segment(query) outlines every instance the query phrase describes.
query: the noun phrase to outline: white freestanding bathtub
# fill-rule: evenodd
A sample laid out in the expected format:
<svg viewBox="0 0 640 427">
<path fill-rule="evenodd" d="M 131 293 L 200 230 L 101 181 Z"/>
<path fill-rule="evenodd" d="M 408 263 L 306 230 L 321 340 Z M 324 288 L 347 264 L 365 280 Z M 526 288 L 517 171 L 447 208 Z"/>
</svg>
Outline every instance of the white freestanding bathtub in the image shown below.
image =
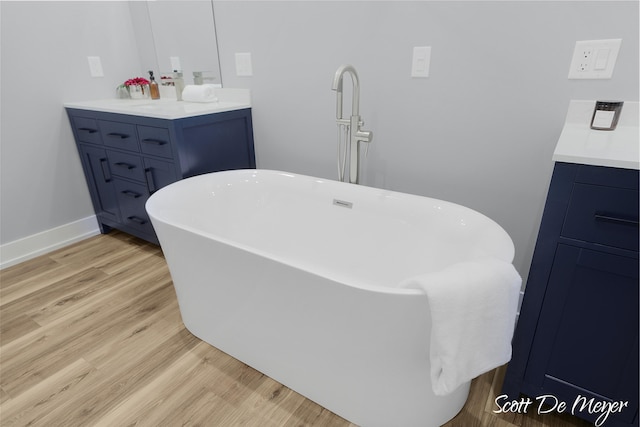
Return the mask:
<svg viewBox="0 0 640 427">
<path fill-rule="evenodd" d="M 263 170 L 236 170 L 203 175 L 176 182 L 151 195 L 146 206 L 172 275 L 184 325 L 196 336 L 352 422 L 365 427 L 440 426 L 458 413 L 468 397 L 469 382 L 443 398 L 432 392 L 429 361 L 430 315 L 426 297 L 420 290 L 395 287 L 404 279 L 463 261 L 489 255 L 511 263 L 514 253 L 512 240 L 499 225 L 471 209 L 439 200 L 283 172 Z"/>
</svg>

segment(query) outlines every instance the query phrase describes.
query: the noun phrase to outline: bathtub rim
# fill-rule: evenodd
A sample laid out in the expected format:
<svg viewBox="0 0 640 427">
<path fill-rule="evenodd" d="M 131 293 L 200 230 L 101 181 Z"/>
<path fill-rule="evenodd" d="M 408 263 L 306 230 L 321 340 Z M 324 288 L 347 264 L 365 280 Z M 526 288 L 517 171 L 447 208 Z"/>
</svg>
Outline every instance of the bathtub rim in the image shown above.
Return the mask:
<svg viewBox="0 0 640 427">
<path fill-rule="evenodd" d="M 502 226 L 489 217 L 471 208 L 452 202 L 425 196 L 367 186 L 358 184 L 354 184 L 302 174 L 278 170 L 266 169 L 234 169 L 198 175 L 181 180 L 164 187 L 153 193 L 145 203 L 145 209 L 154 224 L 154 220 L 162 223 L 166 226 L 176 227 L 187 232 L 206 237 L 238 249 L 249 252 L 305 272 L 366 291 L 377 292 L 388 294 L 413 295 L 425 295 L 423 290 L 399 287 L 400 280 L 396 286 L 385 286 L 360 283 L 352 278 L 347 279 L 339 275 L 333 275 L 328 272 L 322 272 L 306 269 L 296 265 L 286 258 L 278 256 L 256 247 L 237 242 L 211 232 L 201 230 L 187 224 L 181 224 L 177 225 L 168 221 L 156 212 L 152 212 L 157 195 L 169 191 L 173 191 L 176 186 L 187 185 L 191 181 L 199 179 L 203 180 L 212 175 L 232 175 L 264 173 L 285 176 L 289 178 L 297 178 L 313 180 L 320 183 L 326 182 L 343 184 L 347 186 L 356 186 L 360 191 L 384 193 L 400 198 L 421 198 L 431 200 L 465 210 L 486 220 L 505 236 L 508 243 L 507 256 L 501 260 L 512 264 L 515 254 L 515 247 L 511 237 Z M 409 276 L 404 279 L 409 279 L 416 276 Z M 160 243 L 162 248 L 161 238 L 159 235 Z M 474 261 L 470 259 L 463 262 Z"/>
</svg>

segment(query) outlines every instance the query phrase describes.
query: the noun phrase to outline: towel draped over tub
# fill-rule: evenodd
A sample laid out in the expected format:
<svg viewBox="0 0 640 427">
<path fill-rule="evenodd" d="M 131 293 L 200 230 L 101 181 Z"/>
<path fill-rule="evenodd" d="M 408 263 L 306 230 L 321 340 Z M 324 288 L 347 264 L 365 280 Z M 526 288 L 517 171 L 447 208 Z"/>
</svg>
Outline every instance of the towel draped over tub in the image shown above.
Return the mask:
<svg viewBox="0 0 640 427">
<path fill-rule="evenodd" d="M 516 311 L 522 279 L 511 263 L 491 258 L 458 263 L 439 271 L 418 276 L 403 281 L 399 287 L 421 289 L 426 293 L 432 318 L 432 327 L 430 349 L 432 386 L 435 395 L 446 395 L 452 392 L 460 385 L 490 370 L 507 363 L 511 358 L 511 340 L 514 332 Z"/>
</svg>

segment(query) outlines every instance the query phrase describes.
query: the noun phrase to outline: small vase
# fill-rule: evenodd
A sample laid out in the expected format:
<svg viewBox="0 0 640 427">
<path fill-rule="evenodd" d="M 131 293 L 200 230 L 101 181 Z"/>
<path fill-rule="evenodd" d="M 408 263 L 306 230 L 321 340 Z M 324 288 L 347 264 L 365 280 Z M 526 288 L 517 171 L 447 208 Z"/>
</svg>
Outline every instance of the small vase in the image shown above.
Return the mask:
<svg viewBox="0 0 640 427">
<path fill-rule="evenodd" d="M 116 98 L 121 99 L 130 99 L 130 96 L 129 92 L 125 86 L 118 86 L 116 90 Z"/>
<path fill-rule="evenodd" d="M 142 99 L 149 98 L 149 89 L 148 85 L 131 85 L 127 87 L 130 97 L 133 99 Z"/>
</svg>

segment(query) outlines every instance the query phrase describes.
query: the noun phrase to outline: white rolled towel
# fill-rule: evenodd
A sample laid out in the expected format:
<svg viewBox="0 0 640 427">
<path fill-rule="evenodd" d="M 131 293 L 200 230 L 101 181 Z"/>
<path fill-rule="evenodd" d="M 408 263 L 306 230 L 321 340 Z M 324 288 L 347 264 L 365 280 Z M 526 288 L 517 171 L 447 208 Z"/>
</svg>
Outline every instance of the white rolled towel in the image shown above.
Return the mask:
<svg viewBox="0 0 640 427">
<path fill-rule="evenodd" d="M 182 93 L 182 100 L 188 102 L 196 102 L 207 103 L 216 102 L 219 100 L 215 95 L 215 85 L 204 84 L 206 85 L 186 85 Z"/>
</svg>

